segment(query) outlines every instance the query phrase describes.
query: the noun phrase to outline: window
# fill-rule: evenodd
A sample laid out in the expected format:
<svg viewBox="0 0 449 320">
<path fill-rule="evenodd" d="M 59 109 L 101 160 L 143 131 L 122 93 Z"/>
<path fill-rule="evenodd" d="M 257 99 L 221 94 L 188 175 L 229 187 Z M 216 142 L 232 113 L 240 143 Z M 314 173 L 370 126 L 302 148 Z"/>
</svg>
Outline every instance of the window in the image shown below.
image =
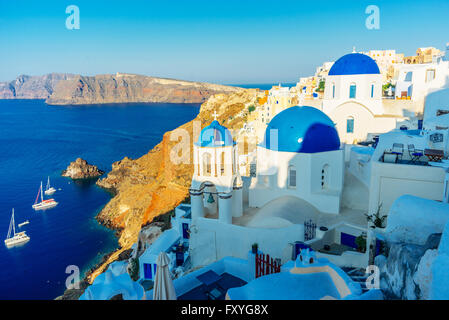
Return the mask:
<svg viewBox="0 0 449 320">
<path fill-rule="evenodd" d="M 349 97 L 351 99 L 355 99 L 356 97 L 356 92 L 357 86 L 355 84 L 351 84 L 350 86 L 350 90 Z"/>
<path fill-rule="evenodd" d="M 413 72 L 408 72 L 405 77 L 405 80 L 403 81 L 412 81 L 413 76 Z"/>
<path fill-rule="evenodd" d="M 349 117 L 348 119 L 347 117 L 347 133 L 354 133 L 354 119 L 353 117 Z"/>
<path fill-rule="evenodd" d="M 289 166 L 288 171 L 288 187 L 291 188 L 296 188 L 296 168 L 293 166 Z"/>
<path fill-rule="evenodd" d="M 221 175 L 225 175 L 225 152 L 222 152 L 221 155 L 220 171 Z"/>
<path fill-rule="evenodd" d="M 435 71 L 434 69 L 430 69 L 426 71 L 426 82 L 430 82 L 435 79 Z"/>
<path fill-rule="evenodd" d="M 335 98 L 335 84 L 332 84 L 332 98 Z"/>
<path fill-rule="evenodd" d="M 323 190 L 328 188 L 329 180 L 329 165 L 327 164 L 325 164 L 322 169 L 321 174 L 321 187 Z"/>
<path fill-rule="evenodd" d="M 208 153 L 204 153 L 203 156 L 203 175 L 206 176 L 210 176 L 211 174 L 211 155 Z"/>
<path fill-rule="evenodd" d="M 374 98 L 374 84 L 372 84 L 371 87 L 371 98 Z"/>
</svg>

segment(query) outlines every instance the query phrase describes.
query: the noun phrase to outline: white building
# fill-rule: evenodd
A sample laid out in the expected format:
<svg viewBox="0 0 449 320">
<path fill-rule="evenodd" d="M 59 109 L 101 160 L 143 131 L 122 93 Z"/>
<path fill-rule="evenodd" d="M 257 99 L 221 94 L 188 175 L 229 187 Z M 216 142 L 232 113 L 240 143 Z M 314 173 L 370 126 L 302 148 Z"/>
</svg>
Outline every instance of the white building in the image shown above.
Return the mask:
<svg viewBox="0 0 449 320">
<path fill-rule="evenodd" d="M 418 101 L 424 99 L 427 94 L 433 90 L 445 87 L 449 85 L 449 62 L 447 59 L 448 52 L 444 58 L 438 58 L 435 62 L 424 64 L 405 64 L 399 67 L 399 72 L 396 84 L 395 94 L 396 98 L 409 98 L 412 100 Z"/>
<path fill-rule="evenodd" d="M 380 135 L 376 148 L 352 148 L 349 165 L 349 171 L 363 183 L 369 194 L 369 214 L 375 213 L 379 207 L 382 214 L 387 214 L 392 204 L 398 197 L 407 194 L 438 201 L 449 201 L 449 163 L 445 160 L 449 155 L 449 89 L 444 89 L 427 95 L 426 101 L 423 126 L 423 130 L 396 130 Z M 432 153 L 440 153 L 439 157 L 444 159 L 440 162 L 427 156 Z"/>
<path fill-rule="evenodd" d="M 280 113 L 269 123 L 265 133 L 265 140 L 257 149 L 257 173 L 251 184 L 249 192 L 249 207 L 262 207 L 270 201 L 287 196 L 297 197 L 308 202 L 322 212 L 338 214 L 340 209 L 340 199 L 343 186 L 344 168 L 344 152 L 340 148 L 340 141 L 332 121 L 322 112 L 314 107 L 291 107 Z"/>
<path fill-rule="evenodd" d="M 387 132 L 397 127 L 398 123 L 405 120 L 402 114 L 393 114 L 385 110 L 382 98 L 382 76 L 378 67 L 375 61 L 366 55 L 358 53 L 352 53 L 344 56 L 337 60 L 331 69 L 326 81 L 322 110 L 335 122 L 341 141 L 350 144 L 366 140 L 369 134 L 377 134 Z"/>
</svg>

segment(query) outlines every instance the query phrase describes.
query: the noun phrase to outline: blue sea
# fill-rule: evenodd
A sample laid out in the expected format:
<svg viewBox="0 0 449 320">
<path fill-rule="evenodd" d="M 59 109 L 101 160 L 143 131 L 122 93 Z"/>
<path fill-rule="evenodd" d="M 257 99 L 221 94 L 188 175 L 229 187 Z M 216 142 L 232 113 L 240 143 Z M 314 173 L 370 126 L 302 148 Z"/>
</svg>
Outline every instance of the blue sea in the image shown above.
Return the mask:
<svg viewBox="0 0 449 320">
<path fill-rule="evenodd" d="M 107 172 L 111 170 L 111 164 L 126 157 L 137 158 L 145 154 L 161 141 L 163 134 L 194 118 L 199 113 L 199 105 L 173 104 L 119 104 L 91 106 L 48 106 L 41 100 L 0 100 L 0 295 L 0 299 L 54 299 L 65 291 L 66 269 L 69 265 L 77 265 L 83 274 L 100 261 L 103 256 L 118 247 L 118 242 L 113 231 L 101 226 L 94 218 L 110 199 L 110 195 L 92 182 L 78 183 L 60 176 L 62 170 L 79 156 Z M 26 231 L 32 240 L 22 246 L 7 249 L 3 242 L 7 233 L 13 207 L 17 224 L 29 219 L 30 224 L 17 229 Z M 49 175 L 52 184 L 58 191 L 52 196 L 60 204 L 53 209 L 35 212 L 31 207 L 35 200 L 41 181 L 45 184 Z"/>
</svg>

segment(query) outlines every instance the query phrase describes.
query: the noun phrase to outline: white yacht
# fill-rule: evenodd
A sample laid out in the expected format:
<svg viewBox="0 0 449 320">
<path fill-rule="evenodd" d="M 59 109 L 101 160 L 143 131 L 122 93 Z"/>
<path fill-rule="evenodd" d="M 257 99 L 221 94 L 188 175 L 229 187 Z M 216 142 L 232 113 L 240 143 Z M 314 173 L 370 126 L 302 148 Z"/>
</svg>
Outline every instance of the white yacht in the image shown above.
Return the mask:
<svg viewBox="0 0 449 320">
<path fill-rule="evenodd" d="M 53 195 L 56 191 L 56 189 L 50 185 L 50 180 L 48 176 L 48 179 L 45 191 L 45 195 L 49 196 Z"/>
<path fill-rule="evenodd" d="M 26 235 L 25 231 L 20 232 L 16 234 L 15 226 L 14 213 L 14 209 L 13 209 L 7 237 L 4 241 L 6 246 L 9 247 L 15 246 L 29 241 L 30 237 Z"/>
<path fill-rule="evenodd" d="M 50 199 L 44 200 L 43 197 L 43 192 L 42 181 L 37 196 L 35 202 L 32 206 L 33 209 L 37 211 L 38 210 L 44 210 L 52 208 L 58 205 L 58 201 L 57 203 L 54 199 Z M 40 196 L 40 202 L 38 202 L 39 200 L 39 194 Z"/>
</svg>

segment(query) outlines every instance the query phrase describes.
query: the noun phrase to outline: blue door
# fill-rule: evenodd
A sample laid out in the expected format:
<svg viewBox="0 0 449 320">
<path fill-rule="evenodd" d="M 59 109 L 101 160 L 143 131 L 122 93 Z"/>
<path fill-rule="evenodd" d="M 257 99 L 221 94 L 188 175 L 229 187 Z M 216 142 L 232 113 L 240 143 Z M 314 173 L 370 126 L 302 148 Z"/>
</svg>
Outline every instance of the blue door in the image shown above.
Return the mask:
<svg viewBox="0 0 449 320">
<path fill-rule="evenodd" d="M 355 242 L 356 237 L 352 235 L 345 233 L 342 232 L 341 234 L 341 238 L 340 243 L 343 245 L 350 246 L 348 247 L 355 248 L 356 250 L 357 246 Z"/>
<path fill-rule="evenodd" d="M 150 279 L 151 281 L 152 277 L 152 264 L 150 264 L 144 263 L 144 278 L 146 279 Z"/>
<path fill-rule="evenodd" d="M 182 223 L 182 227 L 183 237 L 185 239 L 189 239 L 189 235 L 190 236 L 188 231 L 189 227 L 190 226 L 186 223 Z"/>
</svg>

